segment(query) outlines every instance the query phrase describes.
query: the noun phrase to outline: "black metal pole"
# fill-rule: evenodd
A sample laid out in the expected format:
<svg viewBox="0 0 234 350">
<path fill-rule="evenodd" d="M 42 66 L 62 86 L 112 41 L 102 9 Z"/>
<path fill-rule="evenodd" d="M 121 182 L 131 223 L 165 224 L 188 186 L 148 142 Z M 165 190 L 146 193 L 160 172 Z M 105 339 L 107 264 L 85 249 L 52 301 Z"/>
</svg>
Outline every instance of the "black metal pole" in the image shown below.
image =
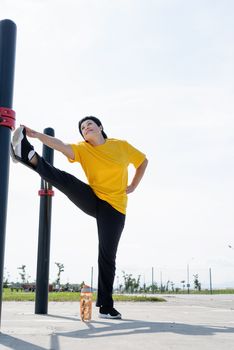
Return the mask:
<svg viewBox="0 0 234 350">
<path fill-rule="evenodd" d="M 14 125 L 9 122 L 11 120 L 13 123 L 13 120 L 7 116 L 7 112 L 12 108 L 14 75 L 16 39 L 16 24 L 10 20 L 2 20 L 0 23 L 0 106 L 1 110 L 0 117 L 0 320 L 1 322 L 2 299 L 3 276 L 4 266 L 5 239 L 7 212 L 8 191 L 9 175 L 9 155 L 11 135 L 11 130 Z M 1 108 L 1 107 L 5 107 L 5 111 Z"/>
<path fill-rule="evenodd" d="M 50 249 L 51 223 L 52 197 L 53 195 L 52 186 L 48 183 L 42 179 L 41 182 L 41 190 L 39 191 L 40 199 L 39 229 L 38 240 L 37 272 L 36 283 L 36 289 L 35 314 L 47 314 L 48 308 L 48 300 L 49 278 Z M 54 153 L 53 149 L 43 145 L 43 158 L 48 162 L 53 165 L 53 159 Z M 51 128 L 47 128 L 43 131 L 46 135 L 54 136 L 54 130 Z"/>
</svg>

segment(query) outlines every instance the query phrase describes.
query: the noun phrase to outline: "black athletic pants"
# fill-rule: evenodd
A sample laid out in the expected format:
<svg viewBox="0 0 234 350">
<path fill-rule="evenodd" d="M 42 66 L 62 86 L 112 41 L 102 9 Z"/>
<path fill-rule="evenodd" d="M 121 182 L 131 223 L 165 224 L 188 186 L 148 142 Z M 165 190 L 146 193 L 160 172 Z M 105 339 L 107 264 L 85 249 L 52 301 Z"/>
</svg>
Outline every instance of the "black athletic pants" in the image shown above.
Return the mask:
<svg viewBox="0 0 234 350">
<path fill-rule="evenodd" d="M 65 194 L 74 204 L 87 214 L 95 218 L 96 218 L 98 231 L 99 244 L 98 267 L 98 292 L 96 306 L 103 306 L 112 307 L 113 305 L 112 293 L 115 274 L 115 268 L 116 254 L 119 240 L 124 227 L 125 219 L 125 215 L 114 209 L 111 205 L 97 197 L 90 186 L 81 181 L 74 176 L 64 171 L 58 169 L 51 165 L 38 155 L 38 165 L 34 170 L 45 180 Z"/>
</svg>

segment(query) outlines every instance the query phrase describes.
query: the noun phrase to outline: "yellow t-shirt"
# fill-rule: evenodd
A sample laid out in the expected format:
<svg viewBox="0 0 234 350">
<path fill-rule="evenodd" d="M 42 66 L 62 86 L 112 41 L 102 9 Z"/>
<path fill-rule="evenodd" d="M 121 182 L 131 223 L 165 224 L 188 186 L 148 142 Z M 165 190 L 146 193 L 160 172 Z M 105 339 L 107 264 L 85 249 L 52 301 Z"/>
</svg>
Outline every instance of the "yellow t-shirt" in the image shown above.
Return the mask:
<svg viewBox="0 0 234 350">
<path fill-rule="evenodd" d="M 126 190 L 128 182 L 128 166 L 131 162 L 137 169 L 145 159 L 144 154 L 132 146 L 126 141 L 108 138 L 104 144 L 96 146 L 93 146 L 87 142 L 84 141 L 77 144 L 71 144 L 75 156 L 74 160 L 67 158 L 71 162 L 79 162 L 81 165 L 86 175 L 89 184 L 97 196 L 101 199 L 106 201 L 117 210 L 124 214 L 126 213 L 127 201 L 127 197 Z"/>
</svg>

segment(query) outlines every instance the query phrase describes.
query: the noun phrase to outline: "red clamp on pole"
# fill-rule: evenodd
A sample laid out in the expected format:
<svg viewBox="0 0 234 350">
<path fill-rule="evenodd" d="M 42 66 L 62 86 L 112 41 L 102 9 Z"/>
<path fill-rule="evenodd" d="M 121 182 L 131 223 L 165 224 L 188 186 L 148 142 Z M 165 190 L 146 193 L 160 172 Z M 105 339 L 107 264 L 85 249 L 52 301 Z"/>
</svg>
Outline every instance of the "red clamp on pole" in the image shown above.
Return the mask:
<svg viewBox="0 0 234 350">
<path fill-rule="evenodd" d="M 48 190 L 42 189 L 38 191 L 38 195 L 41 196 L 54 196 L 54 191 L 53 190 L 49 190 L 48 188 Z"/>
<path fill-rule="evenodd" d="M 0 125 L 9 127 L 12 130 L 16 129 L 15 128 L 15 111 L 9 108 L 4 107 L 0 107 Z"/>
</svg>

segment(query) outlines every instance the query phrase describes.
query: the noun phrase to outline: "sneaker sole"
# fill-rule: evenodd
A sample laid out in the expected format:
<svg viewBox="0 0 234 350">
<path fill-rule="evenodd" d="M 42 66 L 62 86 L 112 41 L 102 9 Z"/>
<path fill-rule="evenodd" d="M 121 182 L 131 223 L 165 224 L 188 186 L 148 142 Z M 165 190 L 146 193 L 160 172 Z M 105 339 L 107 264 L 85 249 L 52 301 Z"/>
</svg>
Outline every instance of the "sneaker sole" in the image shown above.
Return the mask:
<svg viewBox="0 0 234 350">
<path fill-rule="evenodd" d="M 116 316 L 112 316 L 108 314 L 100 314 L 99 312 L 99 318 L 108 319 L 122 319 L 122 317 L 120 315 Z"/>
<path fill-rule="evenodd" d="M 12 143 L 10 145 L 10 155 L 12 159 L 12 160 L 14 163 L 18 163 L 19 161 L 19 157 L 15 155 Z"/>
<path fill-rule="evenodd" d="M 29 164 L 31 163 L 26 163 L 21 159 L 23 158 L 21 158 L 15 154 L 12 144 L 11 145 L 10 150 L 10 154 L 12 159 L 14 163 L 18 163 L 18 162 L 26 166 L 31 169 L 35 170 L 33 166 L 31 165 Z"/>
<path fill-rule="evenodd" d="M 24 128 L 23 127 L 19 127 L 15 132 L 12 139 L 12 145 L 14 152 L 15 156 L 17 156 L 21 158 L 21 142 L 23 139 L 24 138 L 23 131 Z"/>
</svg>

